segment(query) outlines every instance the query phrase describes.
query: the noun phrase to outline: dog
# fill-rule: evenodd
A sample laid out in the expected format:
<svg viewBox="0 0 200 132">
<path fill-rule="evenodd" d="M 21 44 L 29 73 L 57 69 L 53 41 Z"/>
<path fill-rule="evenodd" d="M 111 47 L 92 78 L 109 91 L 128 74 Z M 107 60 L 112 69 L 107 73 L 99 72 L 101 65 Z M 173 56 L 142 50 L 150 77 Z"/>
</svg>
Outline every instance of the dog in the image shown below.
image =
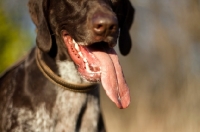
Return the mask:
<svg viewBox="0 0 200 132">
<path fill-rule="evenodd" d="M 118 108 L 124 108 L 128 107 L 130 100 L 129 89 L 124 78 L 118 59 L 117 55 L 113 48 L 118 42 L 120 51 L 123 55 L 127 55 L 131 48 L 131 42 L 129 30 L 133 21 L 134 9 L 128 0 L 30 0 L 28 4 L 31 17 L 36 27 L 36 46 L 23 59 L 3 73 L 0 78 L 0 131 L 3 132 L 101 132 L 105 131 L 103 120 L 100 109 L 99 94 L 99 82 L 101 82 L 104 89 L 109 98 L 115 103 Z"/>
</svg>

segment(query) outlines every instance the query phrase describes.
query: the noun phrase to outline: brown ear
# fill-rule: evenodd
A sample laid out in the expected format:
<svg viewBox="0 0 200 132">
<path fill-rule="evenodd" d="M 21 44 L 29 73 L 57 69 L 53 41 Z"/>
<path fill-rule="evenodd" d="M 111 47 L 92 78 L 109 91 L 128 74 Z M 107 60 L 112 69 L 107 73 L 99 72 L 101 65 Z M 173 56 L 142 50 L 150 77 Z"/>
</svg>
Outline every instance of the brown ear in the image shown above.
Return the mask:
<svg viewBox="0 0 200 132">
<path fill-rule="evenodd" d="M 129 32 L 130 29 L 134 18 L 134 13 L 135 11 L 131 4 L 129 0 L 119 0 L 120 2 L 119 1 L 119 6 L 117 10 L 118 17 L 119 21 L 120 34 L 119 39 L 119 48 L 122 55 L 126 55 L 130 52 L 131 46 L 131 38 Z"/>
<path fill-rule="evenodd" d="M 30 0 L 28 4 L 29 8 L 29 10 L 31 17 L 33 21 L 36 26 L 37 30 L 37 34 L 36 41 L 37 45 L 42 51 L 46 52 L 50 51 L 52 43 L 52 41 L 51 37 L 50 32 L 47 21 L 47 0 Z"/>
</svg>

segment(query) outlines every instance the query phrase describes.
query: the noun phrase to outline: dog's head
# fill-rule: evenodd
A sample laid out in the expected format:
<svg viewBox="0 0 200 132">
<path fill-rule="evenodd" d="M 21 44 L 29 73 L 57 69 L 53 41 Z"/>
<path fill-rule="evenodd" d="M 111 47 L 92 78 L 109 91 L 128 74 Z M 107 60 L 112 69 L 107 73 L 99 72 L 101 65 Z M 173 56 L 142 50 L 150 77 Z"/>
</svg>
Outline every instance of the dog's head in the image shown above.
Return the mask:
<svg viewBox="0 0 200 132">
<path fill-rule="evenodd" d="M 42 51 L 48 53 L 51 57 L 59 56 L 60 59 L 71 59 L 75 63 L 80 74 L 89 81 L 101 81 L 103 86 L 105 89 L 107 94 L 116 104 L 119 108 L 123 108 L 127 107 L 130 101 L 128 88 L 125 81 L 115 52 L 112 48 L 119 42 L 120 51 L 123 55 L 127 55 L 129 53 L 131 46 L 131 41 L 129 31 L 133 20 L 134 10 L 129 1 L 127 0 L 29 0 L 29 9 L 31 17 L 37 28 L 37 45 Z"/>
</svg>

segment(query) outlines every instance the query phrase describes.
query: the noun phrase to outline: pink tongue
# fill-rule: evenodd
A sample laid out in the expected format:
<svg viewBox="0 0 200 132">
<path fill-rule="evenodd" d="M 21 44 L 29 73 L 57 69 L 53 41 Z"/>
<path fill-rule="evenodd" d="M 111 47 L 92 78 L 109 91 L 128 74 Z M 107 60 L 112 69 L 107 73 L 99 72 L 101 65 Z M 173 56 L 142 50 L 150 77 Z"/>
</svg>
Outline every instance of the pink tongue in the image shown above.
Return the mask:
<svg viewBox="0 0 200 132">
<path fill-rule="evenodd" d="M 108 97 L 116 104 L 118 108 L 125 108 L 129 106 L 130 100 L 129 89 L 124 78 L 122 70 L 120 65 L 118 59 L 116 52 L 111 48 L 107 49 L 104 49 L 104 51 L 92 51 L 92 52 L 100 62 L 101 68 L 101 80 L 103 87 L 105 90 Z"/>
</svg>

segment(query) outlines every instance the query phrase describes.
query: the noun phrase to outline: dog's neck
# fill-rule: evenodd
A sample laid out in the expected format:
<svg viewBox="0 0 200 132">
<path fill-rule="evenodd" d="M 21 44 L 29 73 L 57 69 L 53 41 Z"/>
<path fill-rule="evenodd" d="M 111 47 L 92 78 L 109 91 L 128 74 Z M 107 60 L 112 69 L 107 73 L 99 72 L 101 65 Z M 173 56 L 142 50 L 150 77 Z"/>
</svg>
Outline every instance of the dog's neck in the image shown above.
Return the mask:
<svg viewBox="0 0 200 132">
<path fill-rule="evenodd" d="M 62 79 L 66 80 L 71 83 L 83 83 L 84 81 L 81 77 L 76 68 L 74 63 L 73 62 L 68 60 L 62 61 L 58 60 L 56 63 L 58 67 L 58 73 L 61 77 Z"/>
<path fill-rule="evenodd" d="M 57 57 L 53 58 L 47 53 L 42 53 L 42 56 L 43 60 L 48 67 L 56 74 L 60 77 L 67 82 L 76 84 L 87 83 L 89 82 L 87 81 L 81 77 L 77 70 L 75 65 L 74 62 L 69 59 L 70 58 L 62 59 L 63 60 L 59 59 L 62 57 L 55 56 Z"/>
<path fill-rule="evenodd" d="M 50 81 L 60 87 L 66 90 L 69 90 L 75 92 L 87 92 L 97 87 L 99 85 L 96 83 L 91 83 L 87 81 L 86 81 L 80 77 L 76 69 L 74 64 L 68 60 L 68 62 L 63 64 L 59 63 L 57 65 L 57 63 L 59 59 L 53 58 L 55 57 L 49 57 L 51 56 L 47 53 L 41 51 L 40 49 L 36 48 L 35 51 L 36 63 L 38 67 L 45 77 Z M 60 61 L 63 62 L 64 62 L 64 60 Z M 73 76 L 72 74 L 73 72 Z M 69 62 L 71 63 L 68 63 Z M 69 70 L 66 70 L 67 69 Z M 71 76 L 68 76 L 69 75 Z"/>
</svg>

